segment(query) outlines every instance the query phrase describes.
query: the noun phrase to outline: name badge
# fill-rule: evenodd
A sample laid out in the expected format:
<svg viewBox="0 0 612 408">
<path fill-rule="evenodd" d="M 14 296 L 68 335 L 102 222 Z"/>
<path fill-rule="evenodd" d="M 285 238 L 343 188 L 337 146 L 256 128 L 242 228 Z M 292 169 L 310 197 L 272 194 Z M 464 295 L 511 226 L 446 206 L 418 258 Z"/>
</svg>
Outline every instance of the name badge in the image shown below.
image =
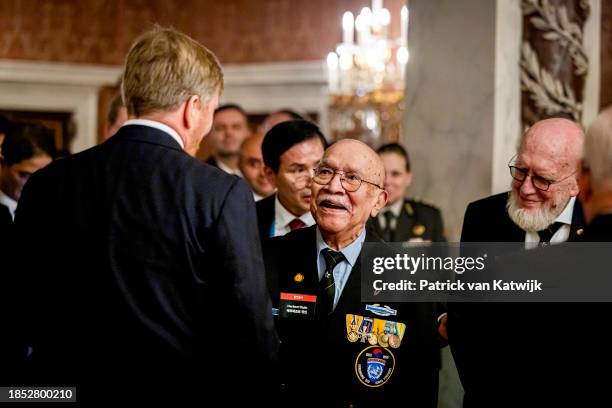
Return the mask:
<svg viewBox="0 0 612 408">
<path fill-rule="evenodd" d="M 284 318 L 311 319 L 315 318 L 315 310 L 317 298 L 317 295 L 287 293 L 280 293 L 279 310 L 279 317 Z"/>
</svg>

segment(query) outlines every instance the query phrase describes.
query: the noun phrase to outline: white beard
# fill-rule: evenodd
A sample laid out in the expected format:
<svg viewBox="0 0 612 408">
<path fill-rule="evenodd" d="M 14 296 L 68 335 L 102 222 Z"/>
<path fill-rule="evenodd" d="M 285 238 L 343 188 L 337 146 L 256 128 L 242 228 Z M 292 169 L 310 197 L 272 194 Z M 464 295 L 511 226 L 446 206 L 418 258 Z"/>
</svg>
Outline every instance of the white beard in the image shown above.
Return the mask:
<svg viewBox="0 0 612 408">
<path fill-rule="evenodd" d="M 535 232 L 543 230 L 547 228 L 554 223 L 555 219 L 559 216 L 567 204 L 554 206 L 546 205 L 546 207 L 539 209 L 529 209 L 521 208 L 518 203 L 518 195 L 512 190 L 507 202 L 506 207 L 508 214 L 514 223 L 527 232 Z"/>
</svg>

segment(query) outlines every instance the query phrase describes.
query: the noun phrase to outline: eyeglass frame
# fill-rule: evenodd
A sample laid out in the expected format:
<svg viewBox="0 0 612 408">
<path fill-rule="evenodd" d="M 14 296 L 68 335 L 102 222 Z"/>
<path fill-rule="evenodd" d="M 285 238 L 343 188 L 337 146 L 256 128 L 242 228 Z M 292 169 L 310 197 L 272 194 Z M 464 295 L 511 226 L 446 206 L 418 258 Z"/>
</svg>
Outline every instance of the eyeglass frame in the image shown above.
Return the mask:
<svg viewBox="0 0 612 408">
<path fill-rule="evenodd" d="M 365 180 L 357 174 L 353 172 L 348 172 L 350 174 L 352 173 L 359 178 L 359 184 L 356 189 L 352 190 L 346 188 L 345 183 L 345 176 L 347 172 L 331 168 L 327 166 L 320 166 L 314 169 L 314 174 L 312 178 L 313 182 L 320 185 L 329 185 L 333 180 L 336 174 L 340 175 L 340 182 L 345 191 L 350 192 L 355 192 L 359 190 L 363 182 L 374 186 L 384 191 L 386 190 L 382 187 L 375 183 Z M 324 183 L 319 182 L 315 180 L 318 174 L 318 171 L 323 168 L 328 169 L 334 172 L 328 182 Z"/>
<path fill-rule="evenodd" d="M 514 165 L 513 161 L 516 159 L 517 155 L 516 155 L 511 158 L 508 164 L 509 169 L 511 176 L 513 179 L 522 183 L 529 177 L 532 179 L 532 184 L 537 190 L 545 192 L 549 190 L 551 185 L 559 183 L 567 179 L 572 176 L 578 172 L 578 170 L 576 170 L 567 176 L 561 179 L 557 180 L 550 180 L 542 176 L 538 175 L 534 173 L 530 175 L 529 173 L 532 169 L 526 169 L 529 170 L 525 175 L 525 176 L 522 180 L 517 178 L 512 174 L 514 168 L 520 172 L 524 172 L 526 168 L 521 168 Z M 535 177 L 544 181 L 547 183 L 546 189 L 538 188 L 533 181 L 534 177 Z"/>
</svg>

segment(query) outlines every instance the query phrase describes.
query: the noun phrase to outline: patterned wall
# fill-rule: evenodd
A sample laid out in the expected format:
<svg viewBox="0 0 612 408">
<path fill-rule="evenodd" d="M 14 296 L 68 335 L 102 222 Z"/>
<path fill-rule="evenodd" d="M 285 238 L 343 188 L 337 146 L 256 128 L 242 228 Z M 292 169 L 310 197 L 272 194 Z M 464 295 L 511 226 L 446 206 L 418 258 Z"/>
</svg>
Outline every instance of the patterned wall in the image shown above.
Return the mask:
<svg viewBox="0 0 612 408">
<path fill-rule="evenodd" d="M 141 33 L 156 23 L 163 26 L 172 26 L 191 35 L 202 42 L 215 52 L 223 63 L 322 60 L 341 38 L 341 14 L 347 10 L 356 12 L 372 3 L 366 0 L 0 0 L 0 59 L 13 59 L 102 64 L 121 64 L 131 42 Z M 399 10 L 406 0 L 385 0 L 384 4 L 394 16 L 392 33 L 399 35 Z"/>
</svg>

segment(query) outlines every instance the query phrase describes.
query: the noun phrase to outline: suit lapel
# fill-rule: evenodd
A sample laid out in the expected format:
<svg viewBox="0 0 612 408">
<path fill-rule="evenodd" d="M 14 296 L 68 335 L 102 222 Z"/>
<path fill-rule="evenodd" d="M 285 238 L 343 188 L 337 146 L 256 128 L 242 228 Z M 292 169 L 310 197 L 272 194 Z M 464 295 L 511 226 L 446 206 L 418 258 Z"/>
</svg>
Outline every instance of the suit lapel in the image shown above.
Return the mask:
<svg viewBox="0 0 612 408">
<path fill-rule="evenodd" d="M 318 273 L 317 262 L 316 239 L 316 226 L 311 226 L 294 232 L 289 234 L 286 247 L 281 256 L 286 257 L 285 265 L 290 265 L 291 270 L 287 271 L 284 275 L 288 279 L 284 286 L 289 291 L 302 294 L 316 294 L 318 286 Z M 291 248 L 299 248 L 299 250 L 290 251 Z"/>
<path fill-rule="evenodd" d="M 572 222 L 569 236 L 567 241 L 578 241 L 582 239 L 581 235 L 583 234 L 585 226 L 585 221 L 582 206 L 579 200 L 576 200 L 574 206 L 572 217 Z"/>
</svg>

